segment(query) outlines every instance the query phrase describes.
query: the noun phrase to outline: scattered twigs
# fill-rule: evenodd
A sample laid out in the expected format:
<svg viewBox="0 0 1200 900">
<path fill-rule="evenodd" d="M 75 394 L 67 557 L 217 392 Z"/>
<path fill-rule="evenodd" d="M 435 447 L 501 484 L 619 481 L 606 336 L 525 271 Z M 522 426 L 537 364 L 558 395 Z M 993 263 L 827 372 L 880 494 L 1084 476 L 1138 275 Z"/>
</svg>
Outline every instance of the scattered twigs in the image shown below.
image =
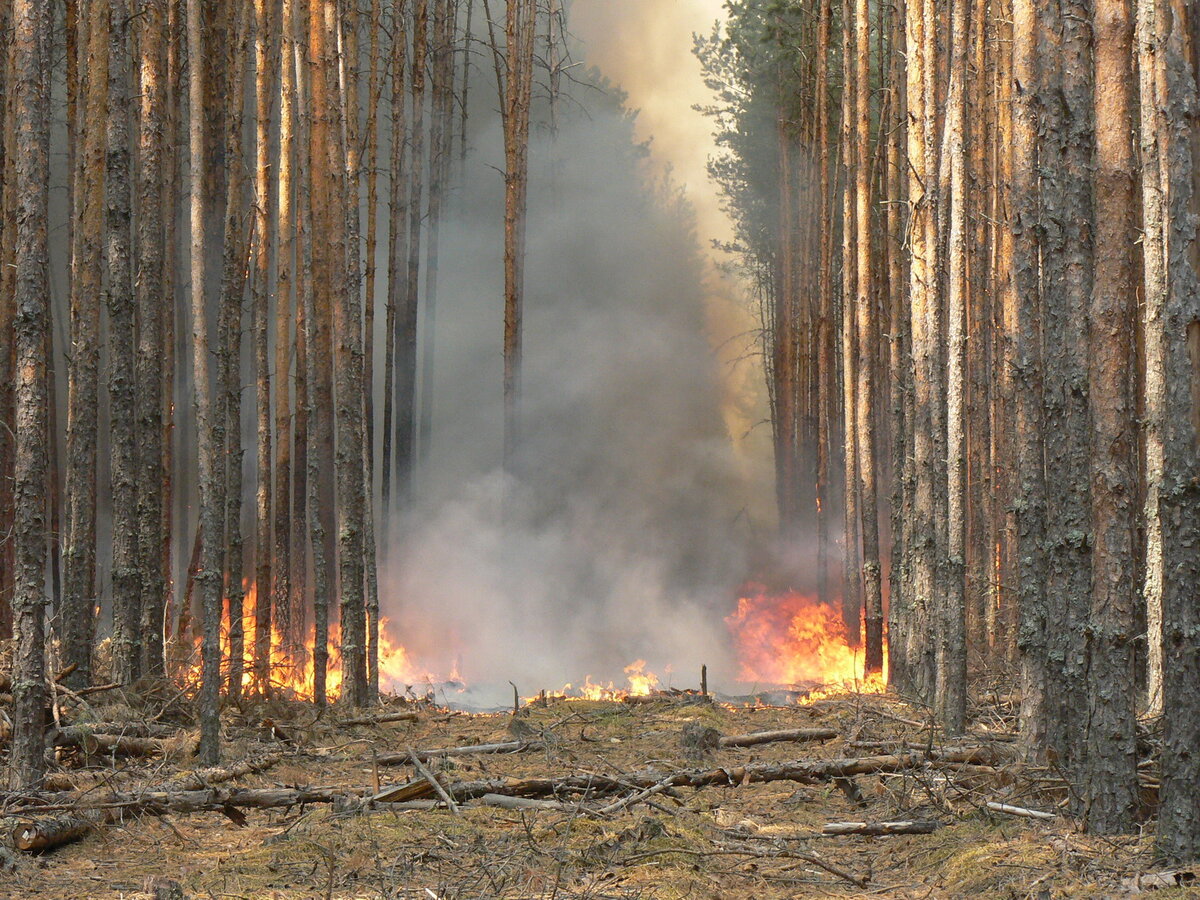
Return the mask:
<svg viewBox="0 0 1200 900">
<path fill-rule="evenodd" d="M 423 762 L 438 758 L 466 756 L 486 754 L 499 754 L 514 753 L 545 749 L 544 741 L 512 741 L 499 743 L 472 745 L 416 751 L 417 757 Z M 378 765 L 385 766 L 407 765 L 411 759 L 411 753 L 407 752 L 380 754 L 376 760 Z"/>
<path fill-rule="evenodd" d="M 732 747 L 749 747 L 778 742 L 799 742 L 832 740 L 840 735 L 836 729 L 824 728 L 813 728 L 760 732 L 743 735 L 727 736 L 719 738 L 719 746 L 723 748 Z"/>
<path fill-rule="evenodd" d="M 430 770 L 423 763 L 416 752 L 411 747 L 407 751 L 412 762 L 417 771 L 434 789 L 455 816 L 459 814 L 459 808 L 453 797 L 445 789 Z"/>
<path fill-rule="evenodd" d="M 829 823 L 823 827 L 822 834 L 834 836 L 851 835 L 880 836 L 922 834 L 931 834 L 940 827 L 940 823 L 935 821 L 896 821 L 874 823 L 854 822 Z"/>
<path fill-rule="evenodd" d="M 990 801 L 986 803 L 987 809 L 995 812 L 999 812 L 1021 817 L 1039 820 L 1052 820 L 1057 818 L 1057 814 L 996 802 Z"/>
<path fill-rule="evenodd" d="M 598 814 L 602 816 L 613 814 L 629 808 L 671 787 L 671 779 L 667 778 L 640 792 L 606 806 L 599 810 Z"/>
</svg>

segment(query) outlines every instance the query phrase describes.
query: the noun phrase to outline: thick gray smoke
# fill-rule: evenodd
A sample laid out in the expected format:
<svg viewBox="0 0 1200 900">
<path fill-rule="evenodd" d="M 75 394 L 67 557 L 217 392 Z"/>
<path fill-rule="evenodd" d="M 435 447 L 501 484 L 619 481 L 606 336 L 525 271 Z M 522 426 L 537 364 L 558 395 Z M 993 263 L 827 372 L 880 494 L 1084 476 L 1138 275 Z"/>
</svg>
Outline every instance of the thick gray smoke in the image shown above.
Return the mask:
<svg viewBox="0 0 1200 900">
<path fill-rule="evenodd" d="M 730 682 L 734 674 L 724 622 L 746 573 L 750 497 L 723 420 L 721 373 L 706 331 L 706 268 L 686 205 L 670 185 L 652 181 L 633 136 L 632 122 L 609 95 L 576 90 L 587 110 L 567 106 L 557 140 L 538 130 L 531 164 L 522 450 L 515 478 L 501 474 L 502 189 L 499 129 L 494 119 L 472 137 L 479 154 L 442 230 L 443 266 L 438 292 L 432 441 L 416 479 L 416 501 L 394 521 L 382 578 L 384 610 L 417 663 L 439 676 L 456 668 L 469 684 L 503 684 L 511 678 L 528 694 L 590 676 L 623 685 L 622 668 L 638 658 L 662 676 L 669 665 L 679 685 L 695 685 L 702 662 Z"/>
</svg>

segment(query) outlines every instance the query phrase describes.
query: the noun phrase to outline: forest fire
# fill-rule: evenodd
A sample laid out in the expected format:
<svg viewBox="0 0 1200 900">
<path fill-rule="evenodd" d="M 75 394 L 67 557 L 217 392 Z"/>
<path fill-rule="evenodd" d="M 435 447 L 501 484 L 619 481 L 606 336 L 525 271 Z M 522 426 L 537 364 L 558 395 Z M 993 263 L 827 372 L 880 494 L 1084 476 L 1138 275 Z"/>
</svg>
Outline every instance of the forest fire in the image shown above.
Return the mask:
<svg viewBox="0 0 1200 900">
<path fill-rule="evenodd" d="M 619 689 L 612 680 L 606 684 L 592 681 L 590 675 L 586 676 L 583 683 L 577 686 L 570 683 L 555 691 L 547 692 L 545 697 L 557 699 L 577 699 L 598 701 L 611 700 L 621 700 L 631 697 L 650 695 L 659 685 L 659 678 L 655 673 L 646 671 L 646 660 L 637 660 L 624 668 L 629 687 Z"/>
<path fill-rule="evenodd" d="M 884 673 L 864 678 L 861 652 L 848 644 L 841 610 L 838 604 L 822 604 L 814 597 L 796 592 L 773 594 L 754 584 L 738 602 L 737 610 L 725 619 L 733 640 L 740 668 L 739 680 L 750 683 L 789 685 L 812 683 L 834 686 L 853 686 L 856 690 L 872 692 L 882 691 L 886 684 L 886 655 Z"/>
<path fill-rule="evenodd" d="M 289 648 L 283 635 L 273 623 L 270 648 L 270 693 L 310 702 L 315 696 L 314 629 L 309 628 L 302 647 Z M 410 686 L 433 681 L 432 677 L 421 672 L 412 661 L 405 647 L 395 642 L 389 632 L 389 619 L 380 617 L 379 678 L 381 692 L 402 693 Z M 243 602 L 243 656 L 241 682 L 243 693 L 261 693 L 254 665 L 256 634 L 257 585 L 247 580 Z M 330 623 L 328 640 L 329 652 L 326 676 L 326 695 L 331 702 L 340 696 L 342 679 L 339 625 Z M 230 651 L 230 632 L 228 607 L 226 603 L 221 622 L 221 641 L 223 680 L 227 682 Z M 182 679 L 199 684 L 201 674 L 200 652 L 198 644 Z M 452 674 L 447 681 L 457 681 L 457 674 Z"/>
</svg>

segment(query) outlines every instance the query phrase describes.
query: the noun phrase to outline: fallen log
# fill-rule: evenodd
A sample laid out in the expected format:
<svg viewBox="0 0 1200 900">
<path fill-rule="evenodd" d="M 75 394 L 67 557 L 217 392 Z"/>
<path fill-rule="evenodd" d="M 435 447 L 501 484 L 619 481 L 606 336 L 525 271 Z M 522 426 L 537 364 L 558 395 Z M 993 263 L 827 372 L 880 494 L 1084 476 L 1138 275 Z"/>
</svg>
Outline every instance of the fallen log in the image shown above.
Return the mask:
<svg viewBox="0 0 1200 900">
<path fill-rule="evenodd" d="M 545 744 L 541 741 L 512 741 L 508 742 L 464 746 L 415 751 L 418 759 L 424 762 L 439 758 L 491 754 L 514 753 L 545 749 Z M 408 752 L 381 754 L 374 758 L 378 765 L 385 766 L 407 765 L 412 761 Z"/>
<path fill-rule="evenodd" d="M 987 809 L 993 811 L 1021 817 L 1039 820 L 1052 820 L 1058 817 L 1056 814 L 1026 808 L 1012 805 L 989 801 L 986 805 Z"/>
<path fill-rule="evenodd" d="M 14 846 L 19 850 L 30 853 L 40 853 L 80 839 L 90 833 L 96 824 L 91 819 L 80 816 L 63 816 L 22 823 L 14 827 L 12 834 Z"/>
<path fill-rule="evenodd" d="M 782 742 L 799 742 L 831 740 L 839 736 L 840 732 L 834 729 L 824 728 L 811 728 L 761 732 L 743 735 L 727 736 L 719 738 L 719 747 L 723 748 L 734 747 L 750 747 L 764 744 Z"/>
<path fill-rule="evenodd" d="M 654 771 L 635 773 L 617 778 L 596 774 L 570 776 L 563 778 L 510 778 L 454 783 L 445 788 L 458 801 L 473 799 L 488 793 L 512 796 L 541 797 L 570 793 L 600 796 L 632 789 L 640 791 L 664 782 L 666 787 L 738 786 L 753 783 L 781 781 L 815 784 L 858 775 L 896 773 L 931 765 L 959 762 L 979 758 L 984 748 L 957 748 L 937 754 L 908 753 L 846 759 L 804 760 L 779 764 L 760 764 L 704 770 L 685 770 L 666 776 Z M 398 802 L 429 798 L 434 790 L 422 779 L 384 791 L 381 799 Z"/>
<path fill-rule="evenodd" d="M 163 750 L 162 742 L 154 738 L 145 738 L 115 734 L 97 733 L 86 727 L 73 726 L 57 730 L 49 739 L 50 745 L 58 747 L 77 747 L 89 755 L 106 754 L 128 756 L 152 756 L 161 754 Z"/>
<path fill-rule="evenodd" d="M 882 836 L 916 834 L 931 834 L 940 827 L 940 823 L 933 821 L 899 821 L 874 823 L 856 822 L 830 823 L 823 827 L 822 834 L 827 835 L 851 835 Z"/>
<path fill-rule="evenodd" d="M 419 758 L 414 749 L 408 748 L 410 758 L 417 772 L 437 793 L 454 815 L 459 815 L 459 808 L 453 797 L 447 792 L 437 778 Z"/>
<path fill-rule="evenodd" d="M 335 722 L 336 727 L 348 727 L 367 726 L 399 722 L 415 722 L 419 720 L 419 715 L 415 712 L 398 712 L 372 716 L 368 716 L 346 719 Z"/>
</svg>

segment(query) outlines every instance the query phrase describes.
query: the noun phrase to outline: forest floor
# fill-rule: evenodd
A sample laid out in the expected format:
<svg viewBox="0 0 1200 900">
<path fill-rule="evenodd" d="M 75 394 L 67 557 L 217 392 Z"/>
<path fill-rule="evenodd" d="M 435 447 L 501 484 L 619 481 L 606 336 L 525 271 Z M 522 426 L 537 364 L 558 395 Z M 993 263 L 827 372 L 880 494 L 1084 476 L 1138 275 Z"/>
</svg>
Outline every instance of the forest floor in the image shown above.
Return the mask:
<svg viewBox="0 0 1200 900">
<path fill-rule="evenodd" d="M 576 898 L 993 897 L 997 898 L 1124 897 L 1152 891 L 1155 897 L 1200 897 L 1190 872 L 1165 871 L 1152 860 L 1150 828 L 1139 837 L 1103 838 L 1085 836 L 1065 814 L 1067 789 L 1056 773 L 1015 763 L 1009 717 L 999 700 L 977 708 L 972 734 L 946 745 L 927 724 L 927 712 L 891 696 L 837 694 L 787 707 L 736 708 L 685 694 L 637 703 L 554 700 L 510 714 L 473 715 L 420 704 L 386 706 L 382 713 L 416 711 L 415 720 L 350 726 L 303 704 L 276 703 L 227 712 L 225 760 L 258 760 L 263 770 L 209 788 L 212 810 L 187 812 L 180 795 L 148 800 L 145 786 L 187 787 L 190 762 L 196 733 L 186 730 L 158 742 L 160 753 L 145 760 L 93 758 L 55 778 L 59 792 L 34 798 L 5 795 L 3 832 L 10 836 L 32 821 L 71 814 L 95 825 L 82 838 L 38 855 L 1 851 L 0 898 L 383 898 L 437 900 L 476 898 Z M 449 810 L 420 771 L 384 754 L 519 741 L 518 752 L 430 757 L 424 769 L 457 801 Z M 835 737 L 710 748 L 717 734 L 731 736 L 783 729 L 825 729 Z M 932 833 L 871 836 L 822 834 L 829 823 L 884 823 L 904 820 Z M 96 697 L 78 718 L 146 723 L 146 712 L 110 699 L 104 707 Z M 314 802 L 278 808 L 246 808 L 300 786 Z M 1038 820 L 988 809 L 989 801 L 1056 815 Z M 484 780 L 497 792 L 541 799 L 510 801 L 478 797 Z M 669 786 L 671 772 L 711 783 L 700 788 Z M 1146 767 L 1145 789 L 1154 789 L 1152 767 Z M 483 805 L 515 801 L 523 809 Z M 693 746 L 680 741 L 686 725 Z"/>
</svg>

